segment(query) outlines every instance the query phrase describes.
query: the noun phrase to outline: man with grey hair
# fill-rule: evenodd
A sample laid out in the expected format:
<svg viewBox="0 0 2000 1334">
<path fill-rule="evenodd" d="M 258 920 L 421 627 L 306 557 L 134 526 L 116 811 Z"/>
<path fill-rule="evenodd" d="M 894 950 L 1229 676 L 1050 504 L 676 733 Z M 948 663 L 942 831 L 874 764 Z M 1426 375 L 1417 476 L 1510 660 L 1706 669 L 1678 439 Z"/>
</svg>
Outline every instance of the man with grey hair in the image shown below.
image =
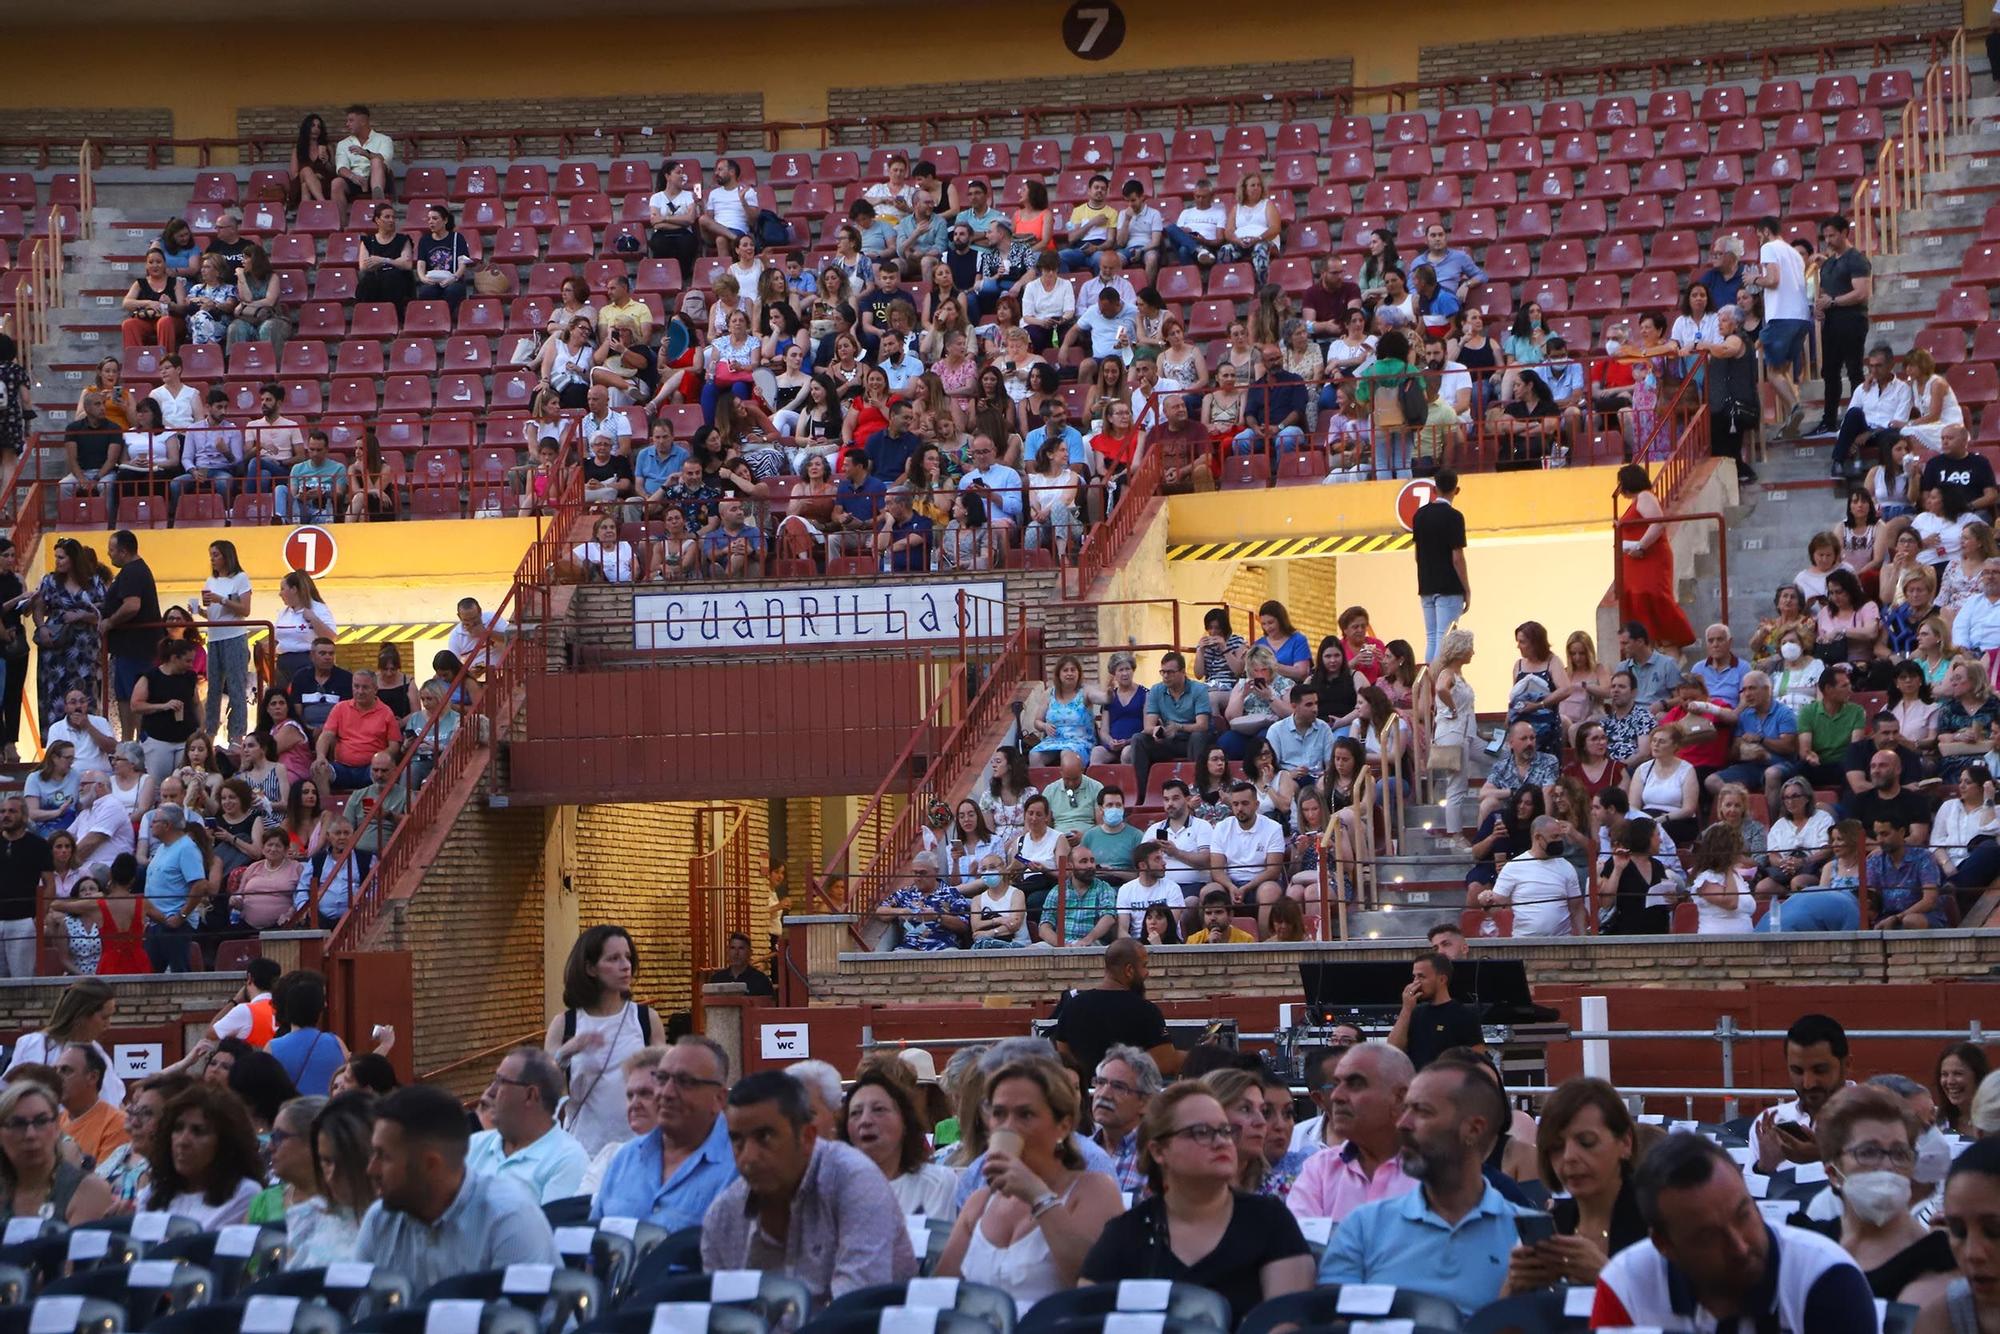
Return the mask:
<svg viewBox="0 0 2000 1334">
<path fill-rule="evenodd" d="M 152 810 L 150 829 L 154 846 L 147 864 L 145 887 L 149 905 L 163 915 L 146 926 L 145 946 L 155 972 L 189 971 L 189 950 L 194 934 L 187 918 L 209 897 L 211 890 L 200 848 L 187 834 L 187 813 L 181 805 L 163 802 Z M 4 833 L 10 814 L 0 805 L 0 836 Z M 19 798 L 7 798 L 8 805 Z"/>
<path fill-rule="evenodd" d="M 1743 673 L 1735 706 L 1720 711 L 1714 716 L 1718 725 L 1729 730 L 1728 765 L 1707 777 L 1705 785 L 1712 796 L 1728 783 L 1738 783 L 1753 792 L 1766 790 L 1768 771 L 1797 757 L 1799 737 L 1798 718 L 1790 706 L 1775 698 L 1768 674 L 1754 669 Z M 1776 813 L 1781 808 L 1773 802 L 1767 808 Z"/>
<path fill-rule="evenodd" d="M 728 1054 L 712 1039 L 690 1034 L 668 1047 L 654 1074 L 657 1121 L 652 1131 L 626 1143 L 611 1159 L 591 1206 L 592 1222 L 608 1217 L 636 1217 L 670 1231 L 699 1224 L 711 1203 L 738 1176 L 723 1111 L 730 1080 Z"/>
<path fill-rule="evenodd" d="M 932 852 L 921 852 L 910 858 L 912 884 L 893 892 L 879 904 L 874 913 L 875 920 L 901 929 L 896 949 L 931 951 L 965 947 L 969 936 L 969 902 L 953 888 L 939 881 L 939 858 Z"/>
<path fill-rule="evenodd" d="M 218 256 L 224 263 L 227 277 L 233 282 L 251 247 L 252 243 L 241 235 L 242 212 L 231 205 L 220 212 L 215 219 L 213 233 L 203 253 Z"/>
<path fill-rule="evenodd" d="M 111 786 L 108 774 L 99 768 L 83 771 L 78 788 L 78 813 L 70 831 L 76 840 L 76 864 L 86 866 L 111 863 L 119 854 L 135 852 L 135 832 L 128 810 L 122 802 L 107 799 Z"/>
<path fill-rule="evenodd" d="M 1733 708 L 1740 696 L 1742 680 L 1750 666 L 1734 652 L 1732 632 L 1726 623 L 1711 623 L 1703 632 L 1704 656 L 1689 668 L 1689 673 L 1700 680 L 1709 702 L 1724 708 Z"/>
<path fill-rule="evenodd" d="M 351 673 L 351 697 L 336 702 L 328 713 L 317 742 L 312 775 L 323 793 L 363 788 L 371 781 L 370 762 L 379 751 L 387 754 L 393 762 L 400 751 L 400 721 L 389 706 L 380 699 L 378 678 L 373 670 L 363 669 Z"/>
<path fill-rule="evenodd" d="M 1155 1060 L 1141 1049 L 1120 1043 L 1109 1048 L 1098 1065 L 1089 1091 L 1091 1113 L 1096 1126 L 1090 1138 L 1112 1156 L 1115 1176 L 1122 1191 L 1137 1193 L 1145 1185 L 1145 1175 L 1139 1164 L 1138 1127 L 1152 1099 L 1162 1090 L 1164 1081 Z"/>
<path fill-rule="evenodd" d="M 1711 247 L 1712 267 L 1702 273 L 1696 281 L 1708 290 L 1711 309 L 1719 311 L 1722 307 L 1735 305 L 1739 300 L 1746 278 L 1741 262 L 1745 246 L 1739 237 L 1724 234 L 1717 237 Z"/>
<path fill-rule="evenodd" d="M 550 1055 L 540 1047 L 523 1046 L 510 1051 L 501 1061 L 486 1093 L 492 1110 L 492 1128 L 472 1135 L 466 1158 L 467 1174 L 492 1176 L 510 1180 L 543 1205 L 577 1195 L 589 1158 L 580 1144 L 556 1123 L 556 1112 L 564 1090 L 563 1074 Z"/>
<path fill-rule="evenodd" d="M 1510 907 L 1514 912 L 1513 936 L 1580 936 L 1586 933 L 1585 900 L 1575 868 L 1563 858 L 1568 849 L 1563 837 L 1566 824 L 1547 815 L 1536 817 L 1531 826 L 1532 847 L 1529 856 L 1512 858 L 1502 867 L 1494 885 L 1477 896 L 1481 907 Z"/>
<path fill-rule="evenodd" d="M 804 1060 L 785 1067 L 784 1072 L 802 1084 L 806 1090 L 813 1124 L 820 1137 L 828 1140 L 839 1139 L 838 1130 L 843 1112 L 843 1091 L 841 1073 L 829 1063 L 821 1060 Z"/>
<path fill-rule="evenodd" d="M 1851 469 L 1857 475 L 1870 456 L 1887 465 L 1892 447 L 1902 436 L 1904 428 L 1915 414 L 1914 396 L 1910 383 L 1895 374 L 1896 357 L 1889 343 L 1879 341 L 1865 353 L 1865 377 L 1854 387 L 1837 428 L 1838 434 L 1831 461 L 1833 477 L 1846 477 Z M 1835 406 L 1829 402 L 1824 409 L 1831 414 Z"/>
<path fill-rule="evenodd" d="M 1325 1105 L 1329 1139 L 1335 1144 L 1312 1155 L 1304 1164 L 1286 1201 L 1298 1218 L 1330 1218 L 1337 1222 L 1365 1203 L 1403 1195 L 1415 1188 L 1416 1180 L 1403 1171 L 1397 1125 L 1405 1095 L 1416 1073 L 1409 1057 L 1404 1051 L 1380 1040 L 1353 1044 L 1332 1068 Z"/>
</svg>

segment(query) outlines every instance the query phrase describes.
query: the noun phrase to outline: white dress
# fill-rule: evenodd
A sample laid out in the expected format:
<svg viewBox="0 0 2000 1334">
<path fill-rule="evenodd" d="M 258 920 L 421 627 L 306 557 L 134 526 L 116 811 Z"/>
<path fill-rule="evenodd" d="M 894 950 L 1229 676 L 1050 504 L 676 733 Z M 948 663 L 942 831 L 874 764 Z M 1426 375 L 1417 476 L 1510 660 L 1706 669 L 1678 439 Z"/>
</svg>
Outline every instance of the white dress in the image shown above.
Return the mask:
<svg viewBox="0 0 2000 1334">
<path fill-rule="evenodd" d="M 953 1218 L 952 1203 L 955 1197 L 959 1175 L 950 1168 L 928 1161 L 914 1171 L 903 1174 L 889 1181 L 890 1188 L 904 1214 L 940 1218 Z"/>
<path fill-rule="evenodd" d="M 1916 392 L 1915 397 L 1919 406 L 1927 406 L 1934 385 L 1942 385 L 1944 395 L 1942 410 L 1937 421 L 1925 424 L 1911 424 L 1904 427 L 1904 436 L 1916 439 L 1927 451 L 1934 453 L 1941 452 L 1941 433 L 1945 426 L 1963 424 L 1964 420 L 1962 409 L 1949 382 L 1941 375 L 1934 375 L 1931 381 Z"/>
<path fill-rule="evenodd" d="M 561 1109 L 561 1123 L 592 1157 L 607 1143 L 622 1142 L 634 1137 L 626 1116 L 624 1058 L 642 1049 L 646 1042 L 636 1004 L 629 1001 L 618 1012 L 602 1018 L 581 1010 L 577 1011 L 576 1035 L 601 1032 L 604 1042 L 575 1054 L 568 1060 L 569 1094 Z"/>
<path fill-rule="evenodd" d="M 1007 1247 L 997 1246 L 986 1237 L 982 1219 L 974 1228 L 960 1267 L 960 1276 L 967 1281 L 991 1285 L 1010 1293 L 1014 1298 L 1018 1315 L 1025 1315 L 1037 1301 L 1051 1295 L 1062 1287 L 1047 1240 L 1039 1226 Z"/>
</svg>

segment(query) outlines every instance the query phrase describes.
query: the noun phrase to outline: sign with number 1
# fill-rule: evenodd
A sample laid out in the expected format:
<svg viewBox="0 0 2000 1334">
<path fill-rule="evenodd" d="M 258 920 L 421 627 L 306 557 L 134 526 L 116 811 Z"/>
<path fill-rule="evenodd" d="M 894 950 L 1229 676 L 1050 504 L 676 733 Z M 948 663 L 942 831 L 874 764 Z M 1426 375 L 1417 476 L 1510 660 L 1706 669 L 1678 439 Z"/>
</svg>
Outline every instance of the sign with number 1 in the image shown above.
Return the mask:
<svg viewBox="0 0 2000 1334">
<path fill-rule="evenodd" d="M 284 546 L 284 558 L 288 568 L 318 579 L 329 572 L 336 562 L 337 550 L 333 535 L 325 528 L 315 525 L 305 525 L 294 529 L 287 535 Z"/>
</svg>

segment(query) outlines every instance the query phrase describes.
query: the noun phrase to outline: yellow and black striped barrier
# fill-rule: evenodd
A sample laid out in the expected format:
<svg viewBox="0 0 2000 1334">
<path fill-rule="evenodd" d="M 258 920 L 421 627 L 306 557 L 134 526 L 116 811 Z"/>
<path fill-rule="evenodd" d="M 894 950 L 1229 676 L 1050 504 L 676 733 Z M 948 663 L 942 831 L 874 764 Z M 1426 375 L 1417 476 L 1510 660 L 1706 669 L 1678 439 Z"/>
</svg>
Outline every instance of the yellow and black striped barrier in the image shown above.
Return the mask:
<svg viewBox="0 0 2000 1334">
<path fill-rule="evenodd" d="M 1274 539 L 1169 545 L 1166 557 L 1171 561 L 1208 561 L 1316 557 L 1408 550 L 1413 547 L 1413 537 L 1405 532 L 1383 534 Z"/>
</svg>

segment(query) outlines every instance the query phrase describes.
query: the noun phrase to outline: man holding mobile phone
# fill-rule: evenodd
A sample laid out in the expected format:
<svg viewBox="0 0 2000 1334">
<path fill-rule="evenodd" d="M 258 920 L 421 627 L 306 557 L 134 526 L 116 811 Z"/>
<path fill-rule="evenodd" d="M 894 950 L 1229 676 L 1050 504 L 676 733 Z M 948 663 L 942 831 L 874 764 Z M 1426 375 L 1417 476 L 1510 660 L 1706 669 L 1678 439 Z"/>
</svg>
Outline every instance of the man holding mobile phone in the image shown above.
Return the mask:
<svg viewBox="0 0 2000 1334">
<path fill-rule="evenodd" d="M 1756 1152 L 1755 1171 L 1766 1176 L 1785 1163 L 1815 1163 L 1822 1158 L 1813 1130 L 1815 1118 L 1834 1094 L 1851 1085 L 1848 1038 L 1839 1022 L 1822 1014 L 1808 1014 L 1795 1021 L 1787 1032 L 1784 1045 L 1785 1065 L 1796 1097 L 1757 1116 L 1749 1135 Z"/>
</svg>

